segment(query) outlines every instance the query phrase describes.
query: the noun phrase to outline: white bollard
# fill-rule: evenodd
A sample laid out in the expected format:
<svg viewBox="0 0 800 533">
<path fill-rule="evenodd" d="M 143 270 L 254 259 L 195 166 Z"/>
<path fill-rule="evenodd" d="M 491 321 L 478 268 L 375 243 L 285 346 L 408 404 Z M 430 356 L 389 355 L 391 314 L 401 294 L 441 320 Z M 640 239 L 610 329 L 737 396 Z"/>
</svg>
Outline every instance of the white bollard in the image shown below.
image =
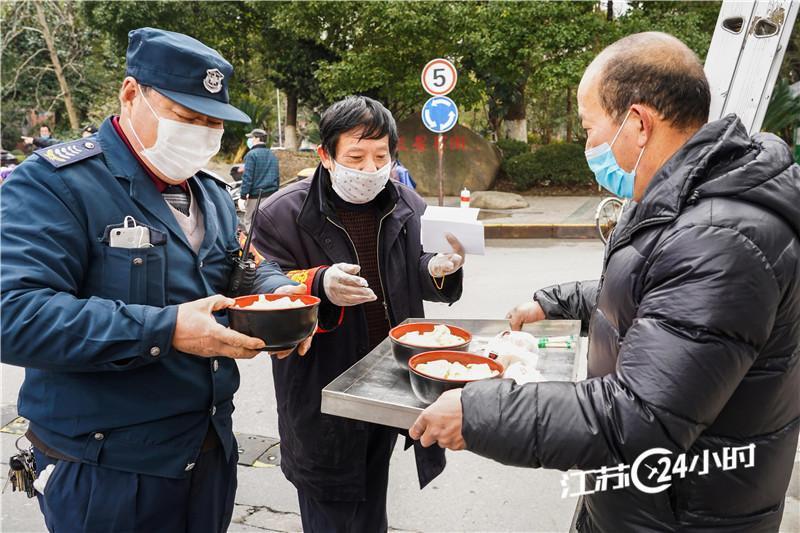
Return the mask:
<svg viewBox="0 0 800 533">
<path fill-rule="evenodd" d="M 465 186 L 464 188 L 460 194 L 460 207 L 465 208 L 471 207 L 470 206 L 470 192 Z"/>
</svg>

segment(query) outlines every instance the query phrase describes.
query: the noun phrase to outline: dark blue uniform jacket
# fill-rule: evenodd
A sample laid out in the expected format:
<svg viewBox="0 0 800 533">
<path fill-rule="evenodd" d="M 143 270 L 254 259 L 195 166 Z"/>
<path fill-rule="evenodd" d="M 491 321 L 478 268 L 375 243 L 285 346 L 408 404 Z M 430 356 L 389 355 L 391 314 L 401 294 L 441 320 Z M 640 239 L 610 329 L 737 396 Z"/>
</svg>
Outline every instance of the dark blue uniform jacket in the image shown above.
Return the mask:
<svg viewBox="0 0 800 533">
<path fill-rule="evenodd" d="M 240 383 L 235 361 L 227 358 L 201 358 L 180 353 L 171 347 L 178 304 L 225 292 L 237 243 L 235 233 L 237 222 L 233 204 L 223 184 L 210 175 L 200 172 L 188 181 L 203 213 L 206 232 L 200 251 L 196 255 L 160 193 L 108 120 L 103 123 L 97 136 L 42 150 L 18 167 L 1 189 L 2 247 L 0 282 L 2 293 L 2 362 L 27 368 L 25 380 L 19 394 L 18 412 L 30 420 L 32 432 L 48 446 L 79 461 L 133 472 L 177 478 L 186 476 L 198 455 L 211 422 L 228 454 L 235 445 L 231 428 L 232 398 Z M 151 236 L 163 235 L 163 243 L 140 249 L 115 248 L 103 241 L 108 226 L 121 224 L 127 215 L 154 229 Z M 290 281 L 266 263 L 260 268 L 259 289 L 265 293 Z"/>
</svg>

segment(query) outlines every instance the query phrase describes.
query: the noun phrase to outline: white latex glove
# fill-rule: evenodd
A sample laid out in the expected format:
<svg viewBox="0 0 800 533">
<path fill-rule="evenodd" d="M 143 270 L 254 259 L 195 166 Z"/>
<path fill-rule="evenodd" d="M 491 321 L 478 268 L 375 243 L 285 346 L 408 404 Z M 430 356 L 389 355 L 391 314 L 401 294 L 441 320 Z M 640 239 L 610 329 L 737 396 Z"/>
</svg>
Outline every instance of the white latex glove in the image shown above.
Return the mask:
<svg viewBox="0 0 800 533">
<path fill-rule="evenodd" d="M 463 266 L 465 254 L 463 246 L 457 238 L 452 234 L 448 233 L 446 239 L 453 249 L 453 253 L 444 254 L 440 253 L 435 255 L 428 263 L 428 269 L 431 276 L 439 278 L 449 275 L 455 272 Z"/>
<path fill-rule="evenodd" d="M 367 280 L 356 275 L 360 272 L 360 265 L 344 263 L 337 263 L 328 268 L 324 274 L 323 287 L 328 298 L 335 306 L 352 306 L 376 300 L 377 298 L 373 291 L 368 286 Z"/>
<path fill-rule="evenodd" d="M 238 201 L 238 206 L 240 211 L 245 211 L 246 209 L 246 200 L 241 198 Z"/>
</svg>

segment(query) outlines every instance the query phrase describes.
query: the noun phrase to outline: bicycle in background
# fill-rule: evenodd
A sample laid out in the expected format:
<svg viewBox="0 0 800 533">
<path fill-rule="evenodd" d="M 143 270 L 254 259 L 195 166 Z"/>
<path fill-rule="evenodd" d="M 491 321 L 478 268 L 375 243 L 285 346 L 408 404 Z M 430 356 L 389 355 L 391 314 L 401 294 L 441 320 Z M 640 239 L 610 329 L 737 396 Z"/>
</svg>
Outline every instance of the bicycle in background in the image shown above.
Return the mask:
<svg viewBox="0 0 800 533">
<path fill-rule="evenodd" d="M 601 201 L 596 209 L 595 218 L 595 224 L 602 242 L 607 244 L 613 231 L 616 226 L 628 201 L 615 197 L 609 197 Z"/>
</svg>

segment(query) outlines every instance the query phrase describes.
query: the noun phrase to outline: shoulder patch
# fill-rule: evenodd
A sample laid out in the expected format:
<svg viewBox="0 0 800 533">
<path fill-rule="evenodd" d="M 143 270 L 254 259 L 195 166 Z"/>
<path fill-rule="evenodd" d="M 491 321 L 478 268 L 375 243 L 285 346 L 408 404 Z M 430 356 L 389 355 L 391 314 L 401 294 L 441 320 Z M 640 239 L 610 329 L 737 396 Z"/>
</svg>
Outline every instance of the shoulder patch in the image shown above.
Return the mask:
<svg viewBox="0 0 800 533">
<path fill-rule="evenodd" d="M 39 149 L 34 152 L 57 169 L 101 153 L 102 149 L 98 141 L 93 137 L 88 137 Z"/>
<path fill-rule="evenodd" d="M 209 178 L 214 180 L 220 185 L 226 188 L 229 188 L 233 185 L 219 175 L 208 169 L 202 168 L 197 172 L 197 176 L 200 177 Z"/>
</svg>

